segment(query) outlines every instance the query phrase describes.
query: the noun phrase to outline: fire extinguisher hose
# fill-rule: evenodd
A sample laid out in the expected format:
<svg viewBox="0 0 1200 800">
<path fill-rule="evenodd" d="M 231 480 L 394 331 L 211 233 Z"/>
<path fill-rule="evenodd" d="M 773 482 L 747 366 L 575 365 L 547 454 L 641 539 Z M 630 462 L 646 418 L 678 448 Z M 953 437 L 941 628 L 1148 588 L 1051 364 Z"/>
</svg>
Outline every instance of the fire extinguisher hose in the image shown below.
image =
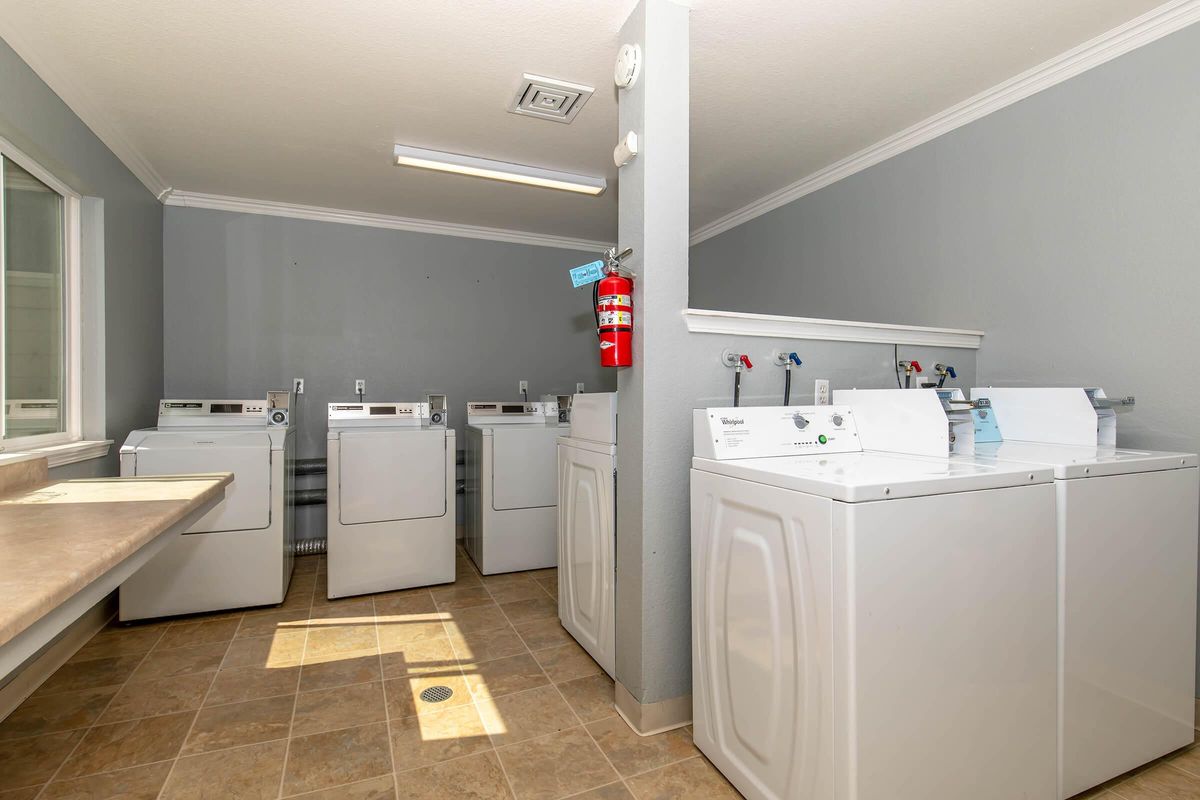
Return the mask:
<svg viewBox="0 0 1200 800">
<path fill-rule="evenodd" d="M 598 307 L 599 293 L 599 281 L 592 282 L 592 305 L 598 338 L 600 338 L 599 326 L 599 311 Z"/>
</svg>

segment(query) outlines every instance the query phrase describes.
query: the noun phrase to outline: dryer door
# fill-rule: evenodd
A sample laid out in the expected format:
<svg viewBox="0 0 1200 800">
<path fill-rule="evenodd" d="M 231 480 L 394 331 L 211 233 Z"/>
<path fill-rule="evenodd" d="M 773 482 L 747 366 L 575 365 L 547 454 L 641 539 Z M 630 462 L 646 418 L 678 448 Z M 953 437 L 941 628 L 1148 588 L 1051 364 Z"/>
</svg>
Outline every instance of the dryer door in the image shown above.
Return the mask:
<svg viewBox="0 0 1200 800">
<path fill-rule="evenodd" d="M 414 430 L 343 431 L 339 435 L 339 518 L 342 524 L 357 524 L 444 516 L 447 512 L 446 485 L 446 434 L 442 429 Z"/>
<path fill-rule="evenodd" d="M 611 676 L 615 668 L 614 635 L 615 598 L 614 593 L 615 524 L 614 483 L 615 456 L 611 453 L 559 445 L 559 579 L 559 614 L 562 624 Z"/>
<path fill-rule="evenodd" d="M 225 499 L 199 520 L 187 533 L 258 530 L 270 526 L 271 468 L 271 440 L 266 432 L 230 432 L 196 431 L 192 432 L 156 432 L 148 435 L 136 451 L 135 474 L 140 476 L 194 473 L 233 472 L 234 480 L 226 489 Z"/>
<path fill-rule="evenodd" d="M 510 426 L 498 425 L 493 428 L 493 455 L 492 474 L 494 511 L 556 506 L 556 438 L 565 434 L 567 429 L 550 426 Z"/>
</svg>

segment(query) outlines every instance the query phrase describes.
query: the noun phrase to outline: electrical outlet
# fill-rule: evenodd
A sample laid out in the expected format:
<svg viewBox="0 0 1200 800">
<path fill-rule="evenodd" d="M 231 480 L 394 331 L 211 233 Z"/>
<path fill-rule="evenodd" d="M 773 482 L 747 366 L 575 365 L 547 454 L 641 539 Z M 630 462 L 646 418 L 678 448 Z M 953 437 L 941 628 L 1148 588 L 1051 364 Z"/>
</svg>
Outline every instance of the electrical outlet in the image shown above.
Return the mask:
<svg viewBox="0 0 1200 800">
<path fill-rule="evenodd" d="M 585 389 L 584 387 L 584 383 L 580 382 L 576 382 L 576 393 L 579 394 L 584 393 Z"/>
<path fill-rule="evenodd" d="M 300 395 L 304 394 L 304 378 L 294 378 L 293 381 L 293 393 L 296 395 Z"/>
<path fill-rule="evenodd" d="M 528 389 L 528 380 L 520 380 L 519 383 L 518 393 L 523 396 L 527 393 Z"/>
<path fill-rule="evenodd" d="M 828 380 L 824 379 L 817 379 L 814 383 L 814 405 L 830 405 L 830 385 Z"/>
<path fill-rule="evenodd" d="M 355 379 L 354 393 L 361 396 L 365 394 L 365 379 Z"/>
</svg>

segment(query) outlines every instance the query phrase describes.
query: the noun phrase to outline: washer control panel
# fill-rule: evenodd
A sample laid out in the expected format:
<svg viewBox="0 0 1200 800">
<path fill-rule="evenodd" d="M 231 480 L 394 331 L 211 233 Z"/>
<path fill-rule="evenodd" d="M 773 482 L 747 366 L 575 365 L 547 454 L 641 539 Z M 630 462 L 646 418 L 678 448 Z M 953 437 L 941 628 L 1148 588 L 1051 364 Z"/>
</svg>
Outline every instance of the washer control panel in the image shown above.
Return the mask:
<svg viewBox="0 0 1200 800">
<path fill-rule="evenodd" d="M 852 411 L 848 406 L 819 406 L 747 407 L 698 409 L 694 411 L 694 447 L 696 456 L 719 460 L 787 456 L 826 453 L 860 452 L 862 449 Z"/>
<path fill-rule="evenodd" d="M 429 403 L 355 403 L 329 403 L 328 408 L 328 418 L 332 420 L 344 420 L 349 419 L 418 420 L 429 417 Z"/>
</svg>

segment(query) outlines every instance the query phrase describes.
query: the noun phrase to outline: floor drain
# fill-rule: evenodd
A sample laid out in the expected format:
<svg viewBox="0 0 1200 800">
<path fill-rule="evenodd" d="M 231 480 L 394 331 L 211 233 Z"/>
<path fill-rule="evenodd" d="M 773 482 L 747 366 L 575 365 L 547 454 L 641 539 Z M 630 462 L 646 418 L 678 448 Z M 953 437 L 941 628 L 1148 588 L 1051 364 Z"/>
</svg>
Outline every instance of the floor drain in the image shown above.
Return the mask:
<svg viewBox="0 0 1200 800">
<path fill-rule="evenodd" d="M 440 685 L 426 688 L 420 694 L 420 699 L 426 702 L 433 703 L 443 702 L 451 698 L 453 694 L 453 690 L 446 686 Z"/>
</svg>

